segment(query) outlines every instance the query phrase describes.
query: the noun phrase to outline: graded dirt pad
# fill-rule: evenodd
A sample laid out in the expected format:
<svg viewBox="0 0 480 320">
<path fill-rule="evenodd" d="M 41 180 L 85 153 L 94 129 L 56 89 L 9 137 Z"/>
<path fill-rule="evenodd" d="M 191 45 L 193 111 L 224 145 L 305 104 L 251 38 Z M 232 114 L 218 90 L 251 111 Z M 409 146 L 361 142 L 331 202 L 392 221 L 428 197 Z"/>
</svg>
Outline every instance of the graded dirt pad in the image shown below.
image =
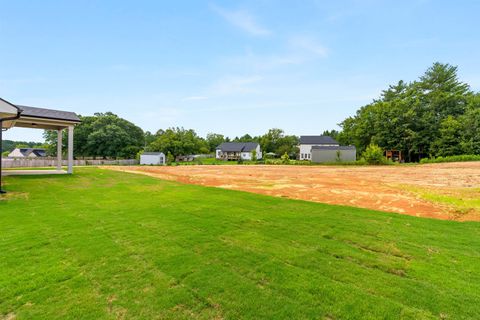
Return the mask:
<svg viewBox="0 0 480 320">
<path fill-rule="evenodd" d="M 430 201 L 421 196 L 422 192 L 436 195 L 459 196 L 458 201 L 462 202 L 461 195 L 465 194 L 475 199 L 480 198 L 480 162 L 467 162 L 463 163 L 454 163 L 400 166 L 285 166 L 263 165 L 203 165 L 154 167 L 142 166 L 113 166 L 108 169 L 144 174 L 162 179 L 178 181 L 185 183 L 239 190 L 281 197 L 365 208 L 431 218 L 480 221 L 480 213 L 475 209 L 459 211 L 457 207 L 438 201 Z"/>
</svg>

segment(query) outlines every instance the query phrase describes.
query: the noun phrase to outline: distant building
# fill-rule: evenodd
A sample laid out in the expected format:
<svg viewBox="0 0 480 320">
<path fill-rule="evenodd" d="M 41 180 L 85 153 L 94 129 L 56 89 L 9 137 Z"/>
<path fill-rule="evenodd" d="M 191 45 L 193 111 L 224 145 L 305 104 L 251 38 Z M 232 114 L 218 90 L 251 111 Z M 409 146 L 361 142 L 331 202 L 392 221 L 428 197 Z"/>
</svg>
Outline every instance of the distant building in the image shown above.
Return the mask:
<svg viewBox="0 0 480 320">
<path fill-rule="evenodd" d="M 262 159 L 262 152 L 259 144 L 255 142 L 226 142 L 219 145 L 216 149 L 216 159 L 223 160 L 253 160 L 253 151 L 257 152 L 256 153 L 256 160 Z"/>
<path fill-rule="evenodd" d="M 345 162 L 351 162 L 356 161 L 356 150 L 355 146 L 313 146 L 311 149 L 311 161 L 315 163 L 322 163 Z"/>
<path fill-rule="evenodd" d="M 15 148 L 8 156 L 8 157 L 15 158 L 42 158 L 47 156 L 46 153 L 45 149 L 35 148 Z"/>
<path fill-rule="evenodd" d="M 140 164 L 143 165 L 164 165 L 166 162 L 165 154 L 161 152 L 144 152 L 144 153 L 140 155 Z"/>
<path fill-rule="evenodd" d="M 193 162 L 195 159 L 195 155 L 179 155 L 175 157 L 175 162 Z"/>
<path fill-rule="evenodd" d="M 320 136 L 301 136 L 299 146 L 299 160 L 311 160 L 312 155 L 311 151 L 312 147 L 325 146 L 339 146 L 339 144 L 336 140 L 329 136 L 318 135 Z"/>
<path fill-rule="evenodd" d="M 299 159 L 311 161 L 316 163 L 337 162 L 349 162 L 356 161 L 356 150 L 355 146 L 341 146 L 336 140 L 329 136 L 320 136 L 301 136 L 300 139 L 299 149 L 300 149 Z"/>
</svg>

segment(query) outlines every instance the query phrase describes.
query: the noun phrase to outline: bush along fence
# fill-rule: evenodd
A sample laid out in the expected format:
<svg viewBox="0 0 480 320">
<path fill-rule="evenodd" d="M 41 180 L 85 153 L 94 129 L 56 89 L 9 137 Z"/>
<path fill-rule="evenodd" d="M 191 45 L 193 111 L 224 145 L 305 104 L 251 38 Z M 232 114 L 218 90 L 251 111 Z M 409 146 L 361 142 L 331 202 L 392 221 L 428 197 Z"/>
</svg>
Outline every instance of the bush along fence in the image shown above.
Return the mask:
<svg viewBox="0 0 480 320">
<path fill-rule="evenodd" d="M 3 168 L 10 168 L 33 167 L 56 167 L 57 163 L 56 159 L 19 159 L 21 158 L 10 159 L 2 159 Z M 74 160 L 74 166 L 87 166 L 110 165 L 135 165 L 139 164 L 139 161 L 135 159 L 125 159 L 123 160 Z M 67 160 L 63 160 L 61 165 L 66 166 L 67 164 Z"/>
<path fill-rule="evenodd" d="M 476 161 L 480 161 L 480 155 L 458 155 L 454 156 L 450 156 L 442 157 L 442 156 L 435 158 L 427 158 L 421 159 L 420 163 L 434 163 L 455 162 L 459 162 Z"/>
</svg>

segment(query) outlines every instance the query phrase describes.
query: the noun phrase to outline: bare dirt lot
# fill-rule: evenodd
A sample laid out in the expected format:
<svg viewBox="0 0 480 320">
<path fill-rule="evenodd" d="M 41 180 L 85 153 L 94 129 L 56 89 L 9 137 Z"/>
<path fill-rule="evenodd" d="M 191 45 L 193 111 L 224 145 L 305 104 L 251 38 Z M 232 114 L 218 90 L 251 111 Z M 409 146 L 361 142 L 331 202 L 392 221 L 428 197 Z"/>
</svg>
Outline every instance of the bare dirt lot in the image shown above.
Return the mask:
<svg viewBox="0 0 480 320">
<path fill-rule="evenodd" d="M 480 162 L 438 164 L 403 166 L 276 166 L 254 165 L 200 165 L 167 167 L 123 166 L 107 167 L 110 169 L 143 174 L 164 179 L 186 183 L 252 192 L 275 196 L 333 204 L 345 205 L 431 218 L 480 221 L 480 211 L 477 206 L 480 200 Z"/>
</svg>

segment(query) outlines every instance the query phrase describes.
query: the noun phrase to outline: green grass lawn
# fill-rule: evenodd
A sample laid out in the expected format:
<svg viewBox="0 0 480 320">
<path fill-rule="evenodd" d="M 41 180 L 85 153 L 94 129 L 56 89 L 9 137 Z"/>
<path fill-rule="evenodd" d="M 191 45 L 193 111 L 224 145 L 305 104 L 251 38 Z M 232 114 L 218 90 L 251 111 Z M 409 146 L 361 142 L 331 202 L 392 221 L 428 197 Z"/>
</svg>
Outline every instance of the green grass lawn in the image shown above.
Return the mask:
<svg viewBox="0 0 480 320">
<path fill-rule="evenodd" d="M 92 168 L 79 168 L 74 175 L 6 177 L 6 189 L 11 192 L 0 201 L 0 319 L 336 319 L 478 319 L 480 312 L 480 224 L 432 220 L 346 207 L 319 204 L 158 180 L 150 177 Z"/>
</svg>

